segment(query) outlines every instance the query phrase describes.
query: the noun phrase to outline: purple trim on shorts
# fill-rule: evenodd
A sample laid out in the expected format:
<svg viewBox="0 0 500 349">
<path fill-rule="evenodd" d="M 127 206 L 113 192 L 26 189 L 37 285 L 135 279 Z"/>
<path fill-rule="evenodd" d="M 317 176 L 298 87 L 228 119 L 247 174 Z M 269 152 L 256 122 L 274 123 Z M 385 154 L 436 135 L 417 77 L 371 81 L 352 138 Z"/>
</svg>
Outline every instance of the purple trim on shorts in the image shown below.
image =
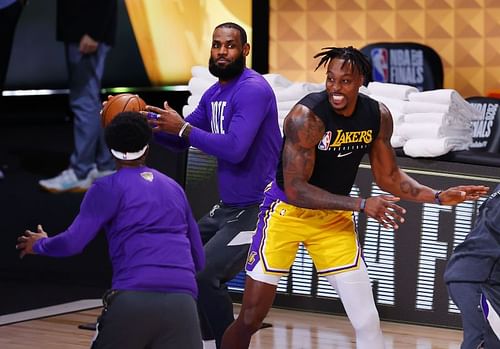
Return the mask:
<svg viewBox="0 0 500 349">
<path fill-rule="evenodd" d="M 264 199 L 260 209 L 256 231 L 253 237 L 249 251 L 245 271 L 252 271 L 261 259 L 265 233 L 267 229 L 269 220 L 277 205 L 286 195 L 279 189 L 277 185 L 273 182 L 266 190 L 264 194 Z M 262 262 L 266 271 L 273 271 L 268 269 L 264 261 Z"/>
</svg>

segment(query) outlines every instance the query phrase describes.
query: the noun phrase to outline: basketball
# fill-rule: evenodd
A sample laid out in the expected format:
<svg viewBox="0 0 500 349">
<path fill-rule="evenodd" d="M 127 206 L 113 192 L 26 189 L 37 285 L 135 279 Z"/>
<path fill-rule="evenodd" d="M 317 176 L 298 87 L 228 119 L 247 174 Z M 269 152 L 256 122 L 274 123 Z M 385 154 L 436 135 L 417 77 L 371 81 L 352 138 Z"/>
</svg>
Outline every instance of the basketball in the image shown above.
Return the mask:
<svg viewBox="0 0 500 349">
<path fill-rule="evenodd" d="M 126 111 L 141 111 L 145 109 L 146 105 L 145 101 L 137 95 L 133 94 L 123 93 L 110 97 L 104 106 L 101 112 L 101 123 L 102 127 L 106 127 L 113 119 L 118 113 Z"/>
</svg>

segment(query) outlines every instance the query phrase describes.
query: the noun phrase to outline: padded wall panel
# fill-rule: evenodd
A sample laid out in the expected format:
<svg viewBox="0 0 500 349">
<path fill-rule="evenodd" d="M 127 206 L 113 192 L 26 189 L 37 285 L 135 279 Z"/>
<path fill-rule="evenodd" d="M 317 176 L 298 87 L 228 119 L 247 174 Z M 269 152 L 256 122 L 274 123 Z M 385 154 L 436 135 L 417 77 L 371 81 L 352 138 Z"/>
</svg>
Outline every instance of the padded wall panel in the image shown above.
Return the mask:
<svg viewBox="0 0 500 349">
<path fill-rule="evenodd" d="M 314 73 L 315 61 L 312 56 L 326 46 L 346 46 L 350 45 L 360 48 L 371 43 L 383 41 L 392 42 L 411 41 L 428 45 L 438 52 L 442 59 L 445 72 L 444 87 L 455 89 L 465 97 L 480 95 L 486 95 L 488 91 L 500 88 L 500 75 L 491 74 L 500 70 L 500 1 L 496 0 L 359 0 L 351 1 L 317 0 L 270 0 L 270 72 L 279 73 L 294 81 L 302 81 L 323 82 L 324 74 Z"/>
</svg>

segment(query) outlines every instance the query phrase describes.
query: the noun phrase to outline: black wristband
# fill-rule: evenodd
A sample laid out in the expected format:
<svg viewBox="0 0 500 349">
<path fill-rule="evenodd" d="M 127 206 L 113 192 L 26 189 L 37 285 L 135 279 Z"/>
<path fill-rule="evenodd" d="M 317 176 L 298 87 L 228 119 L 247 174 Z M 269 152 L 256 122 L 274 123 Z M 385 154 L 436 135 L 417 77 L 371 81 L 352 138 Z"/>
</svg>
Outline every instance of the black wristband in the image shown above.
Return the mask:
<svg viewBox="0 0 500 349">
<path fill-rule="evenodd" d="M 440 200 L 439 196 L 442 192 L 442 190 L 439 190 L 435 192 L 434 198 L 434 202 L 435 204 L 442 205 L 442 201 Z"/>
<path fill-rule="evenodd" d="M 366 205 L 366 199 L 362 198 L 364 199 L 361 199 L 359 212 L 363 213 L 365 209 Z"/>
</svg>

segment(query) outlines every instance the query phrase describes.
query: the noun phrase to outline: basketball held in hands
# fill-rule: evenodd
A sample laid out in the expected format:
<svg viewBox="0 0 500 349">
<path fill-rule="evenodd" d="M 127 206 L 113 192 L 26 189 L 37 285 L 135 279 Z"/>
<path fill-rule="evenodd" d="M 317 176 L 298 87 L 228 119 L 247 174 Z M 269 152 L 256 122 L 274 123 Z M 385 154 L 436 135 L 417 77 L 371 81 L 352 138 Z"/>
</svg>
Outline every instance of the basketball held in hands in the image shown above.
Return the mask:
<svg viewBox="0 0 500 349">
<path fill-rule="evenodd" d="M 144 100 L 136 94 L 123 93 L 111 96 L 105 104 L 101 112 L 101 123 L 102 127 L 106 127 L 113 119 L 118 113 L 126 111 L 135 111 L 137 112 L 145 110 L 146 104 Z"/>
</svg>

